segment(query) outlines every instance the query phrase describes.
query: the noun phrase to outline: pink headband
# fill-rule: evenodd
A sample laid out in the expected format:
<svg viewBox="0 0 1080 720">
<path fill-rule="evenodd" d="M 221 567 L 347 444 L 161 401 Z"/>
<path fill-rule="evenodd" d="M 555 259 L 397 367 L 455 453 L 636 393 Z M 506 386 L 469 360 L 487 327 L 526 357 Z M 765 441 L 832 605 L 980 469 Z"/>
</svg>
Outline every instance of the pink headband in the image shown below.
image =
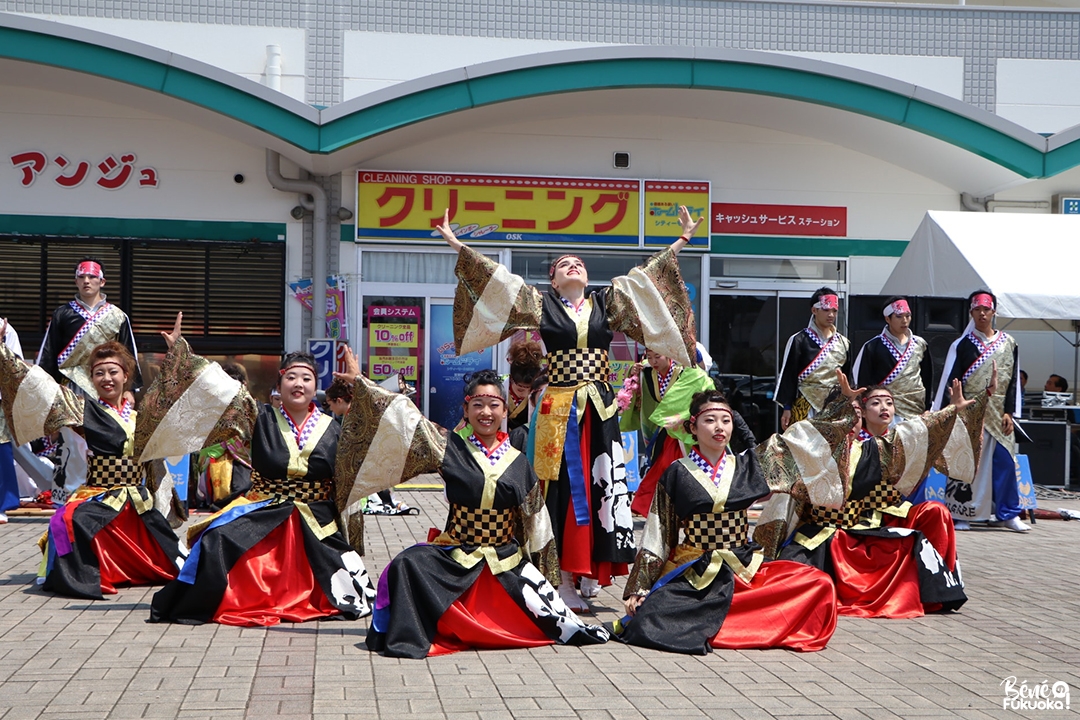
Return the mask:
<svg viewBox="0 0 1080 720">
<path fill-rule="evenodd" d="M 992 310 L 995 309 L 994 300 L 992 296 L 986 293 L 979 293 L 972 298 L 970 306 L 970 310 L 979 307 L 986 307 Z"/>
<path fill-rule="evenodd" d="M 488 393 L 480 393 L 472 395 L 465 395 L 465 402 L 467 403 L 473 399 L 478 398 L 490 398 L 499 400 L 505 403 L 505 401 L 500 395 Z"/>
<path fill-rule="evenodd" d="M 690 417 L 690 423 L 693 424 L 697 420 L 699 416 L 707 412 L 714 411 L 719 411 L 727 413 L 733 417 L 733 414 L 731 409 L 727 407 L 713 403 L 702 408 L 695 414 Z"/>
<path fill-rule="evenodd" d="M 572 254 L 568 254 L 561 256 L 554 261 L 549 268 L 549 280 L 553 278 L 557 267 L 559 263 L 563 260 L 567 258 L 575 258 L 582 262 L 580 257 Z"/>
<path fill-rule="evenodd" d="M 104 280 L 103 270 L 98 263 L 91 261 L 83 261 L 77 267 L 75 277 L 78 278 L 85 275 L 93 276 Z"/>
<path fill-rule="evenodd" d="M 822 295 L 819 299 L 812 307 L 825 310 L 839 309 L 838 295 L 829 294 L 827 295 Z"/>
<path fill-rule="evenodd" d="M 907 301 L 904 299 L 900 299 L 895 301 L 886 307 L 883 312 L 884 317 L 888 317 L 894 314 L 911 314 L 911 311 Z"/>
</svg>

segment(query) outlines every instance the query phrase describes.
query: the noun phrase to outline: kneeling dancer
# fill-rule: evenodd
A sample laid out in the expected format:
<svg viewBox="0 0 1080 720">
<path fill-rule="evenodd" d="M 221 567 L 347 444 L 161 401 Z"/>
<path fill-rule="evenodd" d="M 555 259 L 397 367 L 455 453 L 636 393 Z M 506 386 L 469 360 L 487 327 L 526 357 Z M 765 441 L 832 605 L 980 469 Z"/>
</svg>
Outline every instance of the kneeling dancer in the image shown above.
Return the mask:
<svg viewBox="0 0 1080 720">
<path fill-rule="evenodd" d="M 195 624 L 210 622 L 241 626 L 263 626 L 331 617 L 354 619 L 369 614 L 374 591 L 359 554 L 346 540 L 338 525 L 334 473 L 340 427 L 313 402 L 317 373 L 314 358 L 306 352 L 289 353 L 281 363 L 279 384 L 282 406 L 258 405 L 247 390 L 215 364 L 194 354 L 180 334 L 180 318 L 172 333 L 165 336 L 170 346 L 159 380 L 147 395 L 144 409 L 154 420 L 139 438 L 145 456 L 158 457 L 189 453 L 216 443 L 239 439 L 250 447 L 252 470 L 250 492 L 189 529 L 190 555 L 179 576 L 153 597 L 150 621 Z"/>
<path fill-rule="evenodd" d="M 444 437 L 440 427 L 426 420 L 407 398 L 388 393 L 357 374 L 353 403 L 343 431 L 354 451 L 338 459 L 340 476 L 355 473 L 350 502 L 421 473 L 438 471 L 445 481 L 449 510 L 445 529 L 427 544 L 418 544 L 401 552 L 381 574 L 367 646 L 394 657 L 422 658 L 470 648 L 530 647 L 553 644 L 583 645 L 606 642 L 610 636 L 602 626 L 585 624 L 564 603 L 556 590 L 559 573 L 553 533 L 540 484 L 527 459 L 500 429 L 507 410 L 505 390 L 496 372 L 483 370 L 470 378 L 465 390 L 465 427 Z M 359 372 L 354 360 L 350 372 Z"/>
<path fill-rule="evenodd" d="M 782 561 L 765 563 L 761 550 L 747 539 L 747 507 L 773 491 L 796 491 L 793 486 L 769 486 L 756 458 L 753 435 L 741 417 L 730 408 L 721 392 L 707 391 L 694 395 L 686 428 L 697 441 L 686 457 L 671 464 L 660 478 L 646 524 L 644 538 L 624 594 L 628 616 L 615 624 L 619 639 L 630 644 L 689 654 L 706 654 L 714 648 L 742 649 L 780 647 L 803 651 L 823 650 L 836 628 L 836 613 L 834 585 L 825 573 L 797 563 Z M 727 447 L 734 431 L 746 448 L 737 453 Z M 680 527 L 686 536 L 679 544 Z"/>
</svg>

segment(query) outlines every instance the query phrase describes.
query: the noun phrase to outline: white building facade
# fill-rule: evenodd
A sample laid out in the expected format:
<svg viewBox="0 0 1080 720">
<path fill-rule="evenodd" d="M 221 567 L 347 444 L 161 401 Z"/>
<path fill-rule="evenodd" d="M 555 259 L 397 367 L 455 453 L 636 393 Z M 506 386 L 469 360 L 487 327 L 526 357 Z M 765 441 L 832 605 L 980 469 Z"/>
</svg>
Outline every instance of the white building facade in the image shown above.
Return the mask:
<svg viewBox="0 0 1080 720">
<path fill-rule="evenodd" d="M 543 263 L 569 249 L 585 256 L 597 282 L 624 271 L 650 253 L 648 182 L 703 181 L 710 228 L 681 258 L 703 339 L 725 374 L 770 378 L 787 335 L 805 322 L 808 295 L 827 284 L 847 295 L 876 295 L 927 210 L 1055 212 L 1055 198 L 1080 189 L 1080 10 L 1047 8 L 675 0 L 627 3 L 466 1 L 265 3 L 95 2 L 0 0 L 0 243 L 9 282 L 0 292 L 0 316 L 11 316 L 25 338 L 40 337 L 50 309 L 72 293 L 68 267 L 84 253 L 103 256 L 112 286 L 149 350 L 175 310 L 185 310 L 188 334 L 211 355 L 244 355 L 249 368 L 274 365 L 277 354 L 326 333 L 286 291 L 287 283 L 313 277 L 317 303 L 323 274 L 340 276 L 347 287 L 348 340 L 366 358 L 402 357 L 380 365 L 409 371 L 428 399 L 453 287 L 453 255 L 419 226 L 449 203 L 449 192 L 479 178 L 517 178 L 518 193 L 536 192 L 535 222 L 552 224 L 560 211 L 543 189 L 559 181 L 629 186 L 629 230 L 478 234 L 474 243 L 532 281 L 544 282 Z M 387 195 L 385 216 L 357 204 L 357 187 L 366 172 L 371 192 L 411 188 L 418 204 L 403 216 L 401 233 L 377 232 L 403 195 Z M 1068 352 L 1034 336 L 1026 365 L 1033 378 L 1045 377 Z M 382 308 L 409 308 L 399 326 L 416 325 L 413 341 L 377 340 L 372 325 L 387 329 Z M 469 217 L 464 189 L 459 225 L 485 226 L 486 210 Z M 601 226 L 600 186 L 582 196 Z"/>
</svg>

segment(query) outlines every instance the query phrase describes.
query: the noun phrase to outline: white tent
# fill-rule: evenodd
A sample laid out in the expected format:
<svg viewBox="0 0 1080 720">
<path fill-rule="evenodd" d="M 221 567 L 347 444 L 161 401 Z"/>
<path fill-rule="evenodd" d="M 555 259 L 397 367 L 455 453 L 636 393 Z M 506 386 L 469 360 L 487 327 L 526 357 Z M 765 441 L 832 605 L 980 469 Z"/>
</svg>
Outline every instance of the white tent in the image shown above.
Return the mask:
<svg viewBox="0 0 1080 720">
<path fill-rule="evenodd" d="M 932 211 L 926 215 L 882 290 L 883 295 L 963 297 L 980 288 L 990 289 L 998 298 L 998 326 L 1016 330 L 1055 330 L 1073 333 L 1073 320 L 1080 321 L 1080 216 Z"/>
<path fill-rule="evenodd" d="M 930 211 L 926 215 L 881 291 L 885 295 L 965 297 L 978 288 L 989 289 L 998 299 L 998 328 L 1013 330 L 1054 330 L 1074 347 L 1074 367 L 1073 388 L 1077 387 L 1080 339 L 1080 303 L 1080 217 L 1043 214 Z"/>
</svg>

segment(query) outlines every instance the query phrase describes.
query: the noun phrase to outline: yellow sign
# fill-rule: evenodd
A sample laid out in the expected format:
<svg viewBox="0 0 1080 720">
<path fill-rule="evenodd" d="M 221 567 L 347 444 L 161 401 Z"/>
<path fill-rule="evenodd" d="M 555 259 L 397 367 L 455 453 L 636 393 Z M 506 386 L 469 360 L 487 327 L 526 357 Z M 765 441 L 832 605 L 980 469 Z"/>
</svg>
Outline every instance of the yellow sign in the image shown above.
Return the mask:
<svg viewBox="0 0 1080 720">
<path fill-rule="evenodd" d="M 417 357 L 409 355 L 370 355 L 369 360 L 369 377 L 373 380 L 381 380 L 396 374 L 403 374 L 407 380 L 417 381 Z"/>
<path fill-rule="evenodd" d="M 443 212 L 448 210 L 451 224 L 461 241 L 601 243 L 638 246 L 640 241 L 640 180 L 480 175 L 360 171 L 358 175 L 357 238 L 439 239 L 440 235 L 433 229 L 443 221 Z"/>
<path fill-rule="evenodd" d="M 710 187 L 708 182 L 646 180 L 645 185 L 644 230 L 646 245 L 668 245 L 681 234 L 682 228 L 678 218 L 679 205 L 685 205 L 694 219 L 705 218 L 691 239 L 689 246 L 707 248 L 709 244 L 710 220 Z"/>
<path fill-rule="evenodd" d="M 405 347 L 414 348 L 418 346 L 418 332 L 416 324 L 379 323 L 369 323 L 369 347 L 379 347 L 384 348 Z"/>
</svg>

